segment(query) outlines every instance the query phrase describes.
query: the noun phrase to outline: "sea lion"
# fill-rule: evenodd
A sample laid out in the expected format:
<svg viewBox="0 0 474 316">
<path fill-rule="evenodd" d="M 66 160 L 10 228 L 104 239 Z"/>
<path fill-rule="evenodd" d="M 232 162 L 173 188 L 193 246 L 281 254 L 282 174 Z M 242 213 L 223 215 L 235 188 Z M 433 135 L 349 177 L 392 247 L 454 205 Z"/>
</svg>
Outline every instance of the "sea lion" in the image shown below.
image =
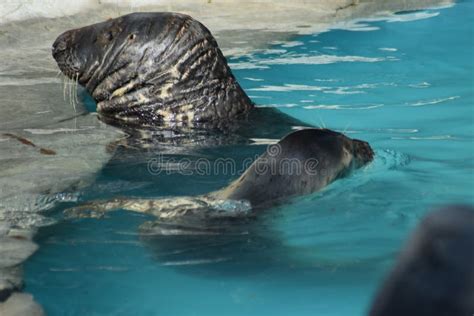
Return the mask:
<svg viewBox="0 0 474 316">
<path fill-rule="evenodd" d="M 370 316 L 415 315 L 472 315 L 474 308 L 474 208 L 467 206 L 451 206 L 440 209 L 429 214 L 423 219 L 403 248 L 395 265 L 376 295 L 369 313 Z"/>
<path fill-rule="evenodd" d="M 97 103 L 97 111 L 102 119 L 108 123 L 120 125 L 153 126 L 169 123 L 196 124 L 231 121 L 247 113 L 253 108 L 253 104 L 235 79 L 223 55 L 210 31 L 204 25 L 187 15 L 175 13 L 133 13 L 118 18 L 68 31 L 60 35 L 53 44 L 52 54 L 62 72 L 67 76 L 85 87 Z"/>
<path fill-rule="evenodd" d="M 157 217 L 161 223 L 165 222 L 187 226 L 191 223 L 195 228 L 212 219 L 218 220 L 247 217 L 256 213 L 256 211 L 284 201 L 292 197 L 311 193 L 320 190 L 335 180 L 347 174 L 352 170 L 359 168 L 372 161 L 374 154 L 369 144 L 363 141 L 350 138 L 340 133 L 326 129 L 304 129 L 289 134 L 277 143 L 268 147 L 267 151 L 254 161 L 252 165 L 236 180 L 221 190 L 200 196 L 158 199 L 116 199 L 108 201 L 99 201 L 86 204 L 67 210 L 66 214 L 70 216 L 102 216 L 104 212 L 116 209 L 122 209 L 149 214 Z"/>
</svg>

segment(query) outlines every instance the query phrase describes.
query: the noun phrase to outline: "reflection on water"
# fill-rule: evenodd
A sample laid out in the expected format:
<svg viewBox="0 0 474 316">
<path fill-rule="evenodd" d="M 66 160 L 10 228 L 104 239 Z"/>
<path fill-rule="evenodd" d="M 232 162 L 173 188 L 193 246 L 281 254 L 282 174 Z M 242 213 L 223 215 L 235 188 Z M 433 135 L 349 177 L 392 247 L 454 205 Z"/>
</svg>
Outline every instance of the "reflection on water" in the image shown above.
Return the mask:
<svg viewBox="0 0 474 316">
<path fill-rule="evenodd" d="M 349 23 L 317 36 L 300 37 L 289 43 L 277 44 L 270 50 L 231 59 L 236 76 L 259 106 L 274 106 L 307 124 L 340 130 L 353 137 L 369 141 L 376 150 L 376 161 L 347 178 L 339 180 L 320 192 L 271 209 L 244 223 L 233 223 L 230 230 L 212 234 L 190 234 L 185 232 L 169 235 L 153 233 L 153 218 L 140 214 L 120 211 L 108 214 L 105 218 L 62 220 L 62 210 L 77 204 L 73 200 L 60 206 L 48 215 L 60 220 L 59 224 L 42 229 L 38 238 L 41 248 L 26 266 L 26 289 L 34 294 L 50 315 L 75 314 L 183 314 L 232 315 L 271 313 L 275 315 L 363 315 L 380 278 L 389 267 L 402 240 L 431 206 L 446 203 L 472 203 L 473 171 L 473 98 L 472 30 L 469 19 L 474 9 L 473 2 L 461 2 L 450 8 L 403 13 L 386 19 Z M 84 189 L 74 190 L 80 202 L 121 196 L 164 197 L 202 194 L 222 187 L 235 177 L 225 174 L 187 175 L 172 173 L 149 174 L 146 163 L 158 152 L 122 147 L 108 162 L 91 185 Z M 266 142 L 253 144 L 244 142 L 233 145 L 195 148 L 178 152 L 161 151 L 164 156 L 215 159 L 228 157 L 240 162 L 264 151 Z M 257 138 L 270 139 L 275 137 L 272 131 Z"/>
</svg>

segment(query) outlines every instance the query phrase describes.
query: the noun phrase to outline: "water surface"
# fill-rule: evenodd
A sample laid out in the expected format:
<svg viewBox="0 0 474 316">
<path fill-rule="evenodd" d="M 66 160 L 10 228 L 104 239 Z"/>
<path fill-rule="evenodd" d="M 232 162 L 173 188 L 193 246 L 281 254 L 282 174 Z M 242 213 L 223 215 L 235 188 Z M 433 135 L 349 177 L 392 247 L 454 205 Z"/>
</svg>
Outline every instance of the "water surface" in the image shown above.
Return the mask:
<svg viewBox="0 0 474 316">
<path fill-rule="evenodd" d="M 152 219 L 143 215 L 120 211 L 101 219 L 61 220 L 58 224 L 41 229 L 37 239 L 41 248 L 26 264 L 26 287 L 51 315 L 291 315 L 364 315 L 377 286 L 390 267 L 402 242 L 422 217 L 434 206 L 450 203 L 473 203 L 473 111 L 474 95 L 473 60 L 474 52 L 472 23 L 474 2 L 465 1 L 448 8 L 399 13 L 388 18 L 342 24 L 325 33 L 294 38 L 291 42 L 275 43 L 269 50 L 230 59 L 231 67 L 244 88 L 259 106 L 272 106 L 308 124 L 344 131 L 348 136 L 368 140 L 376 151 L 376 159 L 372 164 L 322 191 L 268 211 L 233 234 L 211 235 L 146 236 L 139 234 L 139 226 Z M 78 193 L 80 201 L 119 196 L 137 196 L 148 197 L 190 195 L 208 192 L 226 185 L 236 175 L 216 174 L 186 176 L 174 173 L 154 175 L 147 170 L 147 157 L 115 157 L 104 167 L 91 187 Z M 265 145 L 238 145 L 176 153 L 173 157 L 208 158 L 230 157 L 238 162 L 265 150 Z M 63 204 L 49 215 L 60 218 L 62 210 L 72 204 Z"/>
</svg>

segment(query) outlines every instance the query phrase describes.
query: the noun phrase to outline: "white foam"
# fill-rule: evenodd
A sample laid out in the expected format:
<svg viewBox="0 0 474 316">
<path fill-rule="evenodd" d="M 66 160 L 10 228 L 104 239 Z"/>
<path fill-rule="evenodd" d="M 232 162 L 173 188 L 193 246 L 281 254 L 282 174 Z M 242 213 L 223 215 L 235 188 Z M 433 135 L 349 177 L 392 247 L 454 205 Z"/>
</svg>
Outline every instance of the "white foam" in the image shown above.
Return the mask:
<svg viewBox="0 0 474 316">
<path fill-rule="evenodd" d="M 432 105 L 441 103 L 449 101 L 460 98 L 460 96 L 453 96 L 451 97 L 443 98 L 430 100 L 415 102 L 417 103 L 411 103 L 410 106 L 415 106 L 413 107 L 428 105 Z"/>
<path fill-rule="evenodd" d="M 416 133 L 420 131 L 417 129 L 399 129 L 389 128 L 385 130 L 391 133 Z"/>
<path fill-rule="evenodd" d="M 387 18 L 386 22 L 408 22 L 426 19 L 438 16 L 441 13 L 437 12 L 432 12 L 423 11 L 419 12 L 415 12 L 407 14 L 394 14 Z"/>
<path fill-rule="evenodd" d="M 314 81 L 321 82 L 336 82 L 341 80 L 335 79 L 323 79 L 315 78 Z"/>
<path fill-rule="evenodd" d="M 258 78 L 257 78 L 246 77 L 242 78 L 250 81 L 264 81 L 264 79 Z"/>
<path fill-rule="evenodd" d="M 290 108 L 298 106 L 296 105 L 298 104 L 290 103 L 288 104 L 273 104 L 259 105 L 256 107 L 263 107 L 261 108 L 268 107 L 285 108 Z"/>
<path fill-rule="evenodd" d="M 433 135 L 435 136 L 417 137 L 413 137 L 415 136 L 409 137 L 392 137 L 392 139 L 396 139 L 401 140 L 401 139 L 420 140 L 442 140 L 451 139 L 454 137 L 450 135 Z"/>
<path fill-rule="evenodd" d="M 249 95 L 249 98 L 254 99 L 272 99 L 272 97 L 268 96 L 259 96 Z"/>
<path fill-rule="evenodd" d="M 248 89 L 248 90 L 255 91 L 271 91 L 280 92 L 299 91 L 322 91 L 326 89 L 330 89 L 328 87 L 316 86 L 305 85 L 291 84 L 284 84 L 283 86 L 265 85 L 260 87 Z"/>
<path fill-rule="evenodd" d="M 376 105 L 371 105 L 359 107 L 350 107 L 343 105 L 313 105 L 305 106 L 302 108 L 309 109 L 313 109 L 332 110 L 363 110 L 379 108 L 383 106 L 383 104 L 374 104 Z"/>
<path fill-rule="evenodd" d="M 381 57 L 375 57 L 353 56 L 350 55 L 346 56 L 331 55 L 323 54 L 324 55 L 306 56 L 298 56 L 284 57 L 267 60 L 263 60 L 258 62 L 259 65 L 290 64 L 288 65 L 303 64 L 313 64 L 317 65 L 328 64 L 343 62 L 365 62 L 369 63 L 378 62 L 386 60 L 385 58 Z"/>
<path fill-rule="evenodd" d="M 373 18 L 355 19 L 351 21 L 347 21 L 335 24 L 329 29 L 337 29 L 351 31 L 375 31 L 380 29 L 379 27 L 368 24 L 371 22 L 387 22 L 391 23 L 396 22 L 408 22 L 431 18 L 438 16 L 441 13 L 430 11 L 421 11 L 417 12 L 402 14 L 397 14 L 391 13 L 391 14 Z"/>
<path fill-rule="evenodd" d="M 431 84 L 427 82 L 420 82 L 422 83 L 411 84 L 407 85 L 410 87 L 415 88 L 427 88 L 431 86 Z"/>
<path fill-rule="evenodd" d="M 266 69 L 270 65 L 296 65 L 301 64 L 320 65 L 347 62 L 364 62 L 371 63 L 389 60 L 395 60 L 395 57 L 373 57 L 355 56 L 347 55 L 349 56 L 330 55 L 326 54 L 309 56 L 307 55 L 295 55 L 297 54 L 269 59 L 254 59 L 249 61 L 234 63 L 229 63 L 229 66 L 233 69 Z"/>
<path fill-rule="evenodd" d="M 298 41 L 288 41 L 290 42 L 286 42 L 281 45 L 282 47 L 289 48 L 303 45 L 305 43 Z"/>
<path fill-rule="evenodd" d="M 345 106 L 339 105 L 312 105 L 308 106 L 304 106 L 303 108 L 308 109 L 318 109 L 333 110 L 340 109 L 344 107 Z"/>
<path fill-rule="evenodd" d="M 287 52 L 287 50 L 283 49 L 267 49 L 262 52 L 262 53 L 266 55 L 269 54 L 282 54 Z"/>
<path fill-rule="evenodd" d="M 160 265 L 164 266 L 173 266 L 192 265 L 198 265 L 214 263 L 221 262 L 229 260 L 229 258 L 217 258 L 215 259 L 199 259 L 191 260 L 177 261 L 173 261 L 165 262 Z"/>
<path fill-rule="evenodd" d="M 379 27 L 369 25 L 369 24 L 365 23 L 360 20 L 351 20 L 353 21 L 349 21 L 338 23 L 331 27 L 331 29 L 335 29 L 351 31 L 363 31 L 361 32 L 374 31 L 379 30 Z"/>
<path fill-rule="evenodd" d="M 379 48 L 380 51 L 386 51 L 395 52 L 399 50 L 396 48 L 384 47 Z"/>
<path fill-rule="evenodd" d="M 351 90 L 347 87 L 338 87 L 334 90 L 327 90 L 323 91 L 323 93 L 336 94 L 342 95 L 351 94 L 359 94 L 366 93 L 365 91 L 357 90 Z"/>
<path fill-rule="evenodd" d="M 260 65 L 256 63 L 250 62 L 241 62 L 237 63 L 230 63 L 228 64 L 231 69 L 265 69 L 269 68 L 268 66 Z"/>
<path fill-rule="evenodd" d="M 252 141 L 251 145 L 269 145 L 278 143 L 279 139 L 260 138 L 251 138 L 250 140 Z"/>
</svg>

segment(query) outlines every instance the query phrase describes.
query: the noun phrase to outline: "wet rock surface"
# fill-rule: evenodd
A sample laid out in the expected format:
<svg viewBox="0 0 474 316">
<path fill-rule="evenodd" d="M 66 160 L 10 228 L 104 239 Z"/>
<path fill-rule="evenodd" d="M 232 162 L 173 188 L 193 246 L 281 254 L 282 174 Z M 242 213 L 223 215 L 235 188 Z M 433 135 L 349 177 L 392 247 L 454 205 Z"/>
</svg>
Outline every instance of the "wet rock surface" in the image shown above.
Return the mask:
<svg viewBox="0 0 474 316">
<path fill-rule="evenodd" d="M 13 293 L 4 303 L 0 304 L 0 315 L 5 316 L 41 316 L 45 314 L 42 308 L 34 299 L 32 295 L 24 293 Z"/>
</svg>

